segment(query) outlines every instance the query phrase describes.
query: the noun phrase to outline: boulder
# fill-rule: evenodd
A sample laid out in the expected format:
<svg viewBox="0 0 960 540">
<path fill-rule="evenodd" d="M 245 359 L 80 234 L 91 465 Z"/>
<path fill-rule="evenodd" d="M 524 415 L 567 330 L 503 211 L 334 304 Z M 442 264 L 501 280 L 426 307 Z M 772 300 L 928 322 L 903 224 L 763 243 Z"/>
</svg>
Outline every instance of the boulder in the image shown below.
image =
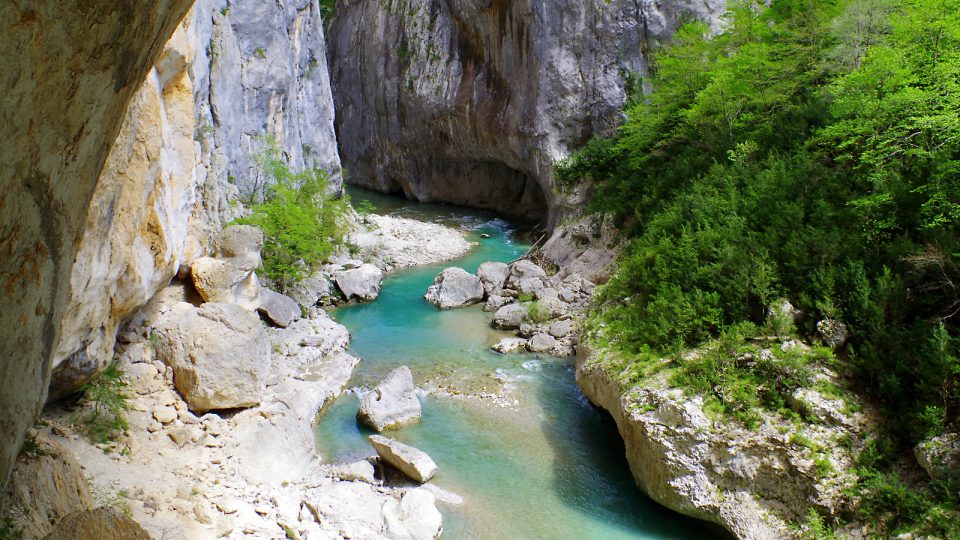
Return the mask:
<svg viewBox="0 0 960 540">
<path fill-rule="evenodd" d="M 532 352 L 549 352 L 558 346 L 557 340 L 551 335 L 544 333 L 537 333 L 531 337 L 527 344 L 527 348 Z"/>
<path fill-rule="evenodd" d="M 477 271 L 477 275 L 481 280 L 484 289 L 488 295 L 497 295 L 503 289 L 510 272 L 510 268 L 507 264 L 498 262 L 485 262 L 480 265 Z"/>
<path fill-rule="evenodd" d="M 527 281 L 529 287 L 539 281 L 542 287 L 542 282 L 547 276 L 545 271 L 540 267 L 534 263 L 528 260 L 521 260 L 514 263 L 510 266 L 510 271 L 506 282 L 505 287 L 520 290 L 520 282 Z"/>
<path fill-rule="evenodd" d="M 933 480 L 956 471 L 960 468 L 960 433 L 947 433 L 926 440 L 917 445 L 914 450 L 915 459 Z"/>
<path fill-rule="evenodd" d="M 390 372 L 387 377 L 369 392 L 362 397 L 357 417 L 359 421 L 378 431 L 395 428 L 419 421 L 421 417 L 421 405 L 415 393 L 416 389 L 410 369 L 404 365 Z"/>
<path fill-rule="evenodd" d="M 818 334 L 825 345 L 836 350 L 843 346 L 846 342 L 849 336 L 848 327 L 843 323 L 833 319 L 825 319 L 818 322 L 816 326 Z"/>
<path fill-rule="evenodd" d="M 439 273 L 425 295 L 428 302 L 443 309 L 462 307 L 482 301 L 485 294 L 485 290 L 480 278 L 458 267 L 450 267 Z"/>
<path fill-rule="evenodd" d="M 483 309 L 484 311 L 491 312 L 495 312 L 505 305 L 511 301 L 511 298 L 493 294 L 489 294 Z"/>
<path fill-rule="evenodd" d="M 572 334 L 577 324 L 571 319 L 566 320 L 556 321 L 550 325 L 548 331 L 550 335 L 556 338 L 562 338 Z"/>
<path fill-rule="evenodd" d="M 264 243 L 264 237 L 262 231 L 257 227 L 246 225 L 235 225 L 223 229 L 215 240 L 215 253 L 218 257 L 225 258 L 233 258 L 253 254 L 259 255 L 262 250 Z"/>
<path fill-rule="evenodd" d="M 442 515 L 436 507 L 436 497 L 424 488 L 418 488 L 407 491 L 400 500 L 390 499 L 383 506 L 382 513 L 386 527 L 386 537 L 394 539 L 424 539 L 439 538 L 442 530 Z"/>
<path fill-rule="evenodd" d="M 260 307 L 260 285 L 254 270 L 261 264 L 260 252 L 263 246 L 263 236 L 261 231 L 255 227 L 238 225 L 224 229 L 216 240 L 218 258 L 202 257 L 192 262 L 191 271 L 193 285 L 205 302 L 234 303 L 252 311 Z"/>
<path fill-rule="evenodd" d="M 324 298 L 331 295 L 330 283 L 326 278 L 319 276 L 313 276 L 304 279 L 291 285 L 288 291 L 290 296 L 300 305 L 307 308 L 317 305 Z"/>
<path fill-rule="evenodd" d="M 333 470 L 333 473 L 342 480 L 347 481 L 359 481 L 373 484 L 377 483 L 375 476 L 375 470 L 372 464 L 366 460 L 362 460 L 351 463 L 347 463 L 336 466 Z"/>
<path fill-rule="evenodd" d="M 292 298 L 265 288 L 261 290 L 259 312 L 276 325 L 282 328 L 286 328 L 291 324 L 301 318 L 301 309 L 299 304 Z"/>
<path fill-rule="evenodd" d="M 235 304 L 207 303 L 198 308 L 182 302 L 162 316 L 154 328 L 159 340 L 156 346 L 158 358 L 173 368 L 174 384 L 192 411 L 202 413 L 210 410 L 239 408 L 257 405 L 262 399 L 270 358 L 270 342 L 258 317 Z"/>
<path fill-rule="evenodd" d="M 527 340 L 522 338 L 505 338 L 493 346 L 492 350 L 501 354 L 511 354 L 525 352 L 527 347 Z"/>
<path fill-rule="evenodd" d="M 437 466 L 431 458 L 423 451 L 390 438 L 378 435 L 371 435 L 368 440 L 383 461 L 397 469 L 410 478 L 420 483 L 424 483 L 430 480 L 437 472 Z"/>
<path fill-rule="evenodd" d="M 494 316 L 493 323 L 496 328 L 507 330 L 517 330 L 523 322 L 527 320 L 528 316 L 528 311 L 527 307 L 519 303 L 512 303 L 504 306 L 497 310 Z"/>
<path fill-rule="evenodd" d="M 355 298 L 361 301 L 370 301 L 375 299 L 379 295 L 383 279 L 383 272 L 375 266 L 370 264 L 364 264 L 356 268 L 340 271 L 335 274 L 335 282 L 348 301 Z"/>
</svg>

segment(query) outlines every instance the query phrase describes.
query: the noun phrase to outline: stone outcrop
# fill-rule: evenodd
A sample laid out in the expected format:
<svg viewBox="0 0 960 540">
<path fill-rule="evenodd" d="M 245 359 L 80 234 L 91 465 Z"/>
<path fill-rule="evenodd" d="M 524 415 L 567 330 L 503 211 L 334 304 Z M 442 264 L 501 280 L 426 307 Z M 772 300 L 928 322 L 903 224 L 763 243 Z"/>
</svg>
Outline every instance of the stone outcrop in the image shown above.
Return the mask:
<svg viewBox="0 0 960 540">
<path fill-rule="evenodd" d="M 0 133 L 6 143 L 0 151 L 0 298 L 4 307 L 0 315 L 0 484 L 7 479 L 26 430 L 44 402 L 71 294 L 73 269 L 100 175 L 129 103 L 189 7 L 190 0 L 159 0 L 151 3 L 121 4 L 105 0 L 93 0 L 81 3 L 59 2 L 46 3 L 6 2 L 0 7 L 0 50 L 17 52 L 3 58 L 0 111 Z"/>
<path fill-rule="evenodd" d="M 358 420 L 379 432 L 417 422 L 421 419 L 421 404 L 415 393 L 416 389 L 410 369 L 404 365 L 390 372 L 385 379 L 364 395 L 361 401 L 357 416 Z"/>
<path fill-rule="evenodd" d="M 356 299 L 362 301 L 372 301 L 379 295 L 383 280 L 383 272 L 377 267 L 371 264 L 364 264 L 356 268 L 341 271 L 334 274 L 336 284 L 347 300 Z"/>
<path fill-rule="evenodd" d="M 263 233 L 255 227 L 244 225 L 236 225 L 223 230 L 217 240 L 216 257 L 202 257 L 194 261 L 190 268 L 193 285 L 204 301 L 235 304 L 251 311 L 258 309 L 261 305 L 261 288 L 255 270 L 261 263 L 260 252 L 263 246 Z"/>
<path fill-rule="evenodd" d="M 236 304 L 207 303 L 198 308 L 188 303 L 179 303 L 166 312 L 154 325 L 158 358 L 173 368 L 173 380 L 178 391 L 195 413 L 203 413 L 210 410 L 249 407 L 258 404 L 263 398 L 271 352 L 270 343 L 258 317 Z"/>
<path fill-rule="evenodd" d="M 645 71 L 644 52 L 670 35 L 680 19 L 690 16 L 714 19 L 723 10 L 724 0 L 651 2 L 627 0 L 498 1 L 440 2 L 413 0 L 400 9 L 378 0 L 339 2 L 330 29 L 330 59 L 337 113 L 337 129 L 350 182 L 424 201 L 444 201 L 494 209 L 541 221 L 550 213 L 549 227 L 557 223 L 562 210 L 554 189 L 553 164 L 583 144 L 591 135 L 608 133 L 619 124 L 628 73 Z"/>
<path fill-rule="evenodd" d="M 378 435 L 371 435 L 368 439 L 382 460 L 400 471 L 410 478 L 420 483 L 424 483 L 430 480 L 437 472 L 437 467 L 433 460 L 424 452 L 416 448 L 386 437 Z"/>
<path fill-rule="evenodd" d="M 68 516 L 59 523 L 55 528 L 44 540 L 152 540 L 152 536 L 136 522 L 116 509 L 107 507 L 103 507 L 93 510 L 79 511 Z"/>
<path fill-rule="evenodd" d="M 850 510 L 847 490 L 858 481 L 854 471 L 855 457 L 865 438 L 861 434 L 866 419 L 863 413 L 848 413 L 844 401 L 809 395 L 805 398 L 831 410 L 815 423 L 800 425 L 763 411 L 760 426 L 751 429 L 728 419 L 711 419 L 706 416 L 702 396 L 690 396 L 670 385 L 668 369 L 644 380 L 642 384 L 621 384 L 622 376 L 631 381 L 629 372 L 619 373 L 625 364 L 613 352 L 580 345 L 577 356 L 577 381 L 587 398 L 613 415 L 625 444 L 627 459 L 638 486 L 656 501 L 676 511 L 719 524 L 740 539 L 796 538 L 798 534 L 787 522 L 802 522 L 811 507 L 831 516 Z M 816 390 L 804 389 L 812 395 Z"/>
<path fill-rule="evenodd" d="M 457 308 L 481 302 L 484 298 L 485 290 L 480 278 L 458 267 L 451 267 L 440 272 L 424 296 L 428 302 L 442 309 Z"/>
</svg>

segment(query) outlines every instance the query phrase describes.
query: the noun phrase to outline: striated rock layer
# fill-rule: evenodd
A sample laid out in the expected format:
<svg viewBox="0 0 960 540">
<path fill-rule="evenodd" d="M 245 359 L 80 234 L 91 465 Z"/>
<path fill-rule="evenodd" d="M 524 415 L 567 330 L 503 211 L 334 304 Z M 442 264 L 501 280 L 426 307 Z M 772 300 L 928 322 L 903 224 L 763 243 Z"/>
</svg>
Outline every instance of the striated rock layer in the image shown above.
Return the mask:
<svg viewBox="0 0 960 540">
<path fill-rule="evenodd" d="M 5 307 L 0 313 L 0 483 L 5 482 L 26 430 L 44 401 L 70 293 L 72 271 L 100 173 L 123 120 L 124 111 L 192 2 L 188 0 L 159 0 L 147 3 L 120 3 L 106 0 L 33 2 L 16 0 L 0 4 L 0 50 L 6 51 L 0 71 L 0 133 L 5 143 L 0 150 L 0 302 Z"/>
<path fill-rule="evenodd" d="M 517 216 L 541 220 L 549 213 L 549 227 L 557 223 L 562 210 L 554 188 L 552 165 L 595 134 L 608 132 L 619 123 L 628 73 L 645 71 L 645 54 L 652 44 L 669 36 L 680 18 L 690 16 L 715 20 L 725 6 L 724 0 L 654 2 L 630 0 L 472 0 L 455 2 L 436 0 L 340 0 L 330 28 L 330 62 L 337 113 L 337 131 L 350 182 L 424 201 L 444 201 L 498 210 Z"/>
<path fill-rule="evenodd" d="M 340 190 L 340 164 L 333 132 L 333 105 L 326 68 L 323 30 L 318 6 L 309 0 L 286 0 L 279 2 L 200 0 L 181 24 L 135 96 L 99 180 L 85 222 L 71 280 L 71 294 L 60 328 L 61 338 L 55 354 L 50 399 L 58 399 L 76 390 L 111 360 L 118 327 L 179 272 L 184 275 L 194 261 L 213 251 L 213 236 L 241 210 L 237 198 L 251 194 L 263 180 L 253 161 L 270 137 L 293 170 L 315 164 L 330 172 L 334 189 Z"/>
</svg>

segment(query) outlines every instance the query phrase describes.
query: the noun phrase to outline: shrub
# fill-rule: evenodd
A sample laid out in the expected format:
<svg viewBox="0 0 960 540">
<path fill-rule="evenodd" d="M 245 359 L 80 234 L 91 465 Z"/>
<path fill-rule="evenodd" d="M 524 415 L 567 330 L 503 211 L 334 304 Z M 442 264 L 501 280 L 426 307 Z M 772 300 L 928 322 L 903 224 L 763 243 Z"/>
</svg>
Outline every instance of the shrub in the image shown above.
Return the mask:
<svg viewBox="0 0 960 540">
<path fill-rule="evenodd" d="M 123 372 L 116 362 L 112 362 L 108 367 L 91 382 L 80 388 L 83 393 L 82 401 L 87 405 L 89 410 L 79 417 L 80 425 L 93 443 L 107 443 L 115 439 L 119 434 L 128 429 L 128 425 L 123 416 L 124 412 L 130 410 L 128 396 L 125 391 L 128 386 L 127 382 L 123 379 Z"/>
</svg>

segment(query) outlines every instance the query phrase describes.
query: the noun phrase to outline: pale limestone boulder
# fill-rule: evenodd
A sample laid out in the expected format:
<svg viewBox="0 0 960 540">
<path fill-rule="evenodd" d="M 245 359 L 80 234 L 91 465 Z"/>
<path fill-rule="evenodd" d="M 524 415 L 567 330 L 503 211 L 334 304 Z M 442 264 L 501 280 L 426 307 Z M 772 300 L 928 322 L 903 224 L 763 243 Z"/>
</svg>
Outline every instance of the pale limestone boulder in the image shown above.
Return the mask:
<svg viewBox="0 0 960 540">
<path fill-rule="evenodd" d="M 329 280 L 325 277 L 321 275 L 316 275 L 304 279 L 291 285 L 287 291 L 291 297 L 300 305 L 306 308 L 316 306 L 323 299 L 331 295 L 331 288 Z"/>
<path fill-rule="evenodd" d="M 567 319 L 554 322 L 550 325 L 548 331 L 550 335 L 558 339 L 566 337 L 573 333 L 576 327 L 575 321 L 571 319 Z"/>
<path fill-rule="evenodd" d="M 452 267 L 444 270 L 435 278 L 434 284 L 430 286 L 425 296 L 428 302 L 442 309 L 457 308 L 477 303 L 483 300 L 485 290 L 480 278 L 458 267 Z"/>
<path fill-rule="evenodd" d="M 484 262 L 478 267 L 477 274 L 483 284 L 484 289 L 488 295 L 498 295 L 503 288 L 510 273 L 510 268 L 506 263 L 496 262 Z"/>
<path fill-rule="evenodd" d="M 379 295 L 383 279 L 383 272 L 376 266 L 369 264 L 363 264 L 357 268 L 340 271 L 335 274 L 335 280 L 338 287 L 345 296 L 347 300 L 356 299 L 363 301 L 370 301 L 375 299 Z"/>
<path fill-rule="evenodd" d="M 521 260 L 510 265 L 510 271 L 504 287 L 531 293 L 536 288 L 543 288 L 543 282 L 547 277 L 546 272 L 540 267 L 531 261 L 527 260 Z M 523 283 L 523 287 L 530 290 L 521 290 L 521 283 Z"/>
<path fill-rule="evenodd" d="M 513 299 L 507 297 L 493 294 L 489 295 L 485 304 L 482 310 L 489 312 L 495 312 L 508 303 Z"/>
<path fill-rule="evenodd" d="M 545 333 L 537 333 L 532 336 L 528 342 L 527 345 L 528 350 L 532 352 L 549 352 L 558 347 L 558 341 L 552 336 Z"/>
<path fill-rule="evenodd" d="M 264 245 L 264 236 L 262 231 L 257 227 L 246 225 L 233 225 L 222 230 L 215 240 L 215 255 L 223 259 L 242 257 L 249 255 L 259 256 Z"/>
<path fill-rule="evenodd" d="M 259 312 L 276 325 L 282 328 L 288 327 L 294 322 L 300 319 L 302 315 L 300 305 L 293 299 L 288 296 L 281 294 L 265 288 L 262 288 L 260 292 L 260 304 L 258 308 Z"/>
<path fill-rule="evenodd" d="M 407 490 L 399 500 L 391 499 L 385 502 L 382 513 L 386 527 L 386 537 L 395 540 L 422 540 L 439 538 L 442 530 L 442 515 L 436 507 L 436 498 L 432 493 L 422 488 Z"/>
<path fill-rule="evenodd" d="M 521 338 L 504 338 L 492 347 L 492 350 L 501 354 L 512 354 L 524 352 L 527 350 L 527 346 L 528 340 Z"/>
<path fill-rule="evenodd" d="M 355 462 L 342 464 L 335 467 L 332 472 L 340 479 L 346 481 L 359 481 L 373 484 L 377 483 L 375 476 L 375 470 L 373 465 L 368 460 L 361 460 Z"/>
<path fill-rule="evenodd" d="M 430 480 L 437 472 L 437 466 L 431 458 L 423 451 L 395 440 L 379 435 L 371 435 L 368 439 L 370 443 L 384 462 L 396 468 L 410 478 L 420 483 L 424 483 Z"/>
<path fill-rule="evenodd" d="M 416 389 L 410 369 L 404 365 L 392 371 L 376 386 L 362 397 L 357 416 L 358 420 L 379 432 L 418 422 L 421 417 L 421 404 L 415 393 Z"/>
<path fill-rule="evenodd" d="M 527 307 L 519 303 L 512 303 L 504 306 L 497 310 L 494 316 L 493 323 L 496 328 L 507 330 L 514 330 L 519 328 L 521 324 L 527 320 L 529 316 Z"/>
<path fill-rule="evenodd" d="M 198 308 L 182 302 L 166 313 L 155 324 L 155 331 L 158 336 L 157 355 L 165 363 L 173 368 L 175 386 L 193 412 L 202 413 L 210 410 L 249 407 L 261 402 L 270 363 L 270 342 L 258 317 L 238 305 L 221 303 L 207 303 Z"/>
<path fill-rule="evenodd" d="M 261 286 L 254 270 L 260 265 L 259 254 L 247 254 L 239 257 L 224 259 L 205 257 L 195 260 L 191 268 L 191 275 L 194 286 L 205 302 L 229 303 L 239 305 L 250 311 L 256 310 L 260 305 Z"/>
</svg>

